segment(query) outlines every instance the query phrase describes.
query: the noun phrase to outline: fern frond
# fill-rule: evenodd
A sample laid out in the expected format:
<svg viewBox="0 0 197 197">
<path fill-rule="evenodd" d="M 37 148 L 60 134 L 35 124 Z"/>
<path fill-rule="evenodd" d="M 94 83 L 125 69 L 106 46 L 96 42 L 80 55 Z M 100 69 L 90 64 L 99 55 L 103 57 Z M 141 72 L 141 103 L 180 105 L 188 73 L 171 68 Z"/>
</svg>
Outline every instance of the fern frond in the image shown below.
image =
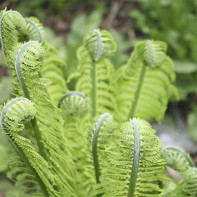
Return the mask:
<svg viewBox="0 0 197 197">
<path fill-rule="evenodd" d="M 106 31 L 94 30 L 96 31 L 92 32 L 85 37 L 83 46 L 78 49 L 77 55 L 79 63 L 78 68 L 78 73 L 73 75 L 78 77 L 76 86 L 76 90 L 84 93 L 88 98 L 90 106 L 88 111 L 90 112 L 92 117 L 99 115 L 105 112 L 113 112 L 115 104 L 114 96 L 114 90 L 112 85 L 114 70 L 113 66 L 107 58 L 107 57 L 111 55 L 115 52 L 116 48 L 115 42 L 110 34 Z"/>
<path fill-rule="evenodd" d="M 37 110 L 36 117 L 32 120 L 32 124 L 34 131 L 35 136 L 41 154 L 47 161 L 51 169 L 51 173 L 55 175 L 56 179 L 56 183 L 60 186 L 57 187 L 60 192 L 60 194 L 64 192 L 67 196 L 71 196 L 72 187 L 73 173 L 75 172 L 74 168 L 74 164 L 72 162 L 69 148 L 63 134 L 63 120 L 61 119 L 60 112 L 51 102 L 48 98 L 45 87 L 45 80 L 39 77 L 39 73 L 42 63 L 44 55 L 44 51 L 42 47 L 38 42 L 30 41 L 22 46 L 21 48 L 17 47 L 18 51 L 15 64 L 17 73 L 17 77 L 20 82 L 22 88 L 25 96 L 31 100 L 35 104 L 36 112 Z M 14 64 L 12 62 L 11 66 Z M 62 156 L 65 155 L 65 157 Z"/>
<path fill-rule="evenodd" d="M 31 141 L 28 139 L 20 135 L 20 133 L 24 128 L 24 123 L 34 118 L 36 111 L 33 104 L 28 99 L 24 98 L 17 98 L 13 100 L 7 103 L 7 104 L 3 109 L 2 113 L 1 114 L 0 124 L 2 129 L 9 138 L 26 165 L 27 168 L 27 166 L 32 167 L 31 172 L 31 174 L 33 170 L 34 175 L 36 178 L 37 182 L 39 182 L 42 187 L 44 193 L 46 194 L 46 191 L 49 195 L 51 191 L 52 192 L 56 193 L 54 189 L 53 190 L 53 185 L 55 180 L 51 173 L 48 165 L 46 161 L 42 158 L 34 147 Z M 15 168 L 17 169 L 13 169 L 15 173 L 18 171 L 23 170 L 20 168 Z M 20 164 L 18 161 L 17 165 Z M 48 190 L 47 192 L 47 188 L 48 186 Z M 23 172 L 25 172 L 24 169 Z M 13 172 L 10 173 L 13 174 Z"/>
<path fill-rule="evenodd" d="M 100 164 L 99 160 L 104 160 L 98 157 L 100 152 L 100 155 L 105 147 L 105 144 L 109 141 L 115 127 L 115 124 L 112 118 L 109 113 L 104 113 L 99 119 L 97 123 L 93 132 L 92 141 L 92 157 L 94 166 L 96 181 L 98 183 L 100 183 Z"/>
<path fill-rule="evenodd" d="M 162 196 L 163 191 L 160 187 L 159 183 L 163 180 L 164 176 L 165 176 L 164 171 L 165 162 L 162 158 L 162 147 L 160 142 L 156 135 L 154 135 L 155 131 L 152 129 L 148 123 L 142 120 L 133 118 L 135 119 L 128 121 L 122 125 L 121 130 L 116 131 L 117 140 L 113 147 L 109 148 L 106 152 L 109 162 L 108 167 L 101 170 L 100 182 L 101 182 L 98 186 L 98 193 L 108 197 L 123 196 L 139 196 L 137 197 L 146 196 Z"/>
<path fill-rule="evenodd" d="M 49 43 L 45 42 L 44 46 L 46 53 L 45 58 L 41 71 L 41 76 L 50 80 L 50 82 L 47 86 L 46 88 L 49 95 L 53 103 L 57 106 L 59 101 L 61 97 L 64 93 L 68 92 L 68 89 L 66 85 L 66 81 L 64 78 L 63 74 L 65 71 L 67 67 L 66 63 L 61 60 L 60 59 L 57 52 Z"/>
<path fill-rule="evenodd" d="M 184 173 L 187 169 L 191 167 L 195 167 L 195 165 L 189 155 L 184 152 L 185 151 L 178 147 L 168 147 L 164 149 L 163 153 L 163 157 L 166 161 L 168 166 L 175 170 L 176 170 L 180 173 Z"/>
<path fill-rule="evenodd" d="M 39 184 L 38 179 L 35 175 L 34 171 L 32 170 L 30 166 L 21 159 L 18 157 L 14 157 L 8 161 L 8 166 L 9 170 L 7 174 L 7 177 L 11 180 L 16 183 L 16 187 L 18 187 L 22 188 L 21 191 L 20 196 L 23 197 L 27 195 L 27 194 L 32 197 L 35 196 L 45 197 L 47 194 L 43 193 L 42 189 Z"/>
<path fill-rule="evenodd" d="M 167 105 L 168 101 L 173 95 L 177 95 L 177 91 L 171 83 L 175 80 L 175 75 L 173 69 L 173 64 L 171 60 L 165 53 L 166 49 L 166 45 L 162 42 L 156 41 L 151 41 L 149 40 L 138 43 L 132 53 L 130 58 L 127 63 L 116 72 L 116 90 L 117 106 L 116 113 L 118 114 L 117 121 L 125 121 L 129 118 L 134 117 L 139 117 L 148 120 L 156 119 L 158 122 L 162 119 L 166 110 Z"/>
</svg>

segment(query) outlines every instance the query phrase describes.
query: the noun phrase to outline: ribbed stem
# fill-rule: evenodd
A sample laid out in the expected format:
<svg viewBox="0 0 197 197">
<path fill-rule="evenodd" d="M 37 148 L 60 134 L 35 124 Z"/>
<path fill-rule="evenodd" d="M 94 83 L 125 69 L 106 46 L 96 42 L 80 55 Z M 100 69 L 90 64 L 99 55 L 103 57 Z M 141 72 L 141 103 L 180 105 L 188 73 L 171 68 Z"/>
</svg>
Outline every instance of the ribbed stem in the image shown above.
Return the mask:
<svg viewBox="0 0 197 197">
<path fill-rule="evenodd" d="M 20 68 L 20 61 L 23 54 L 26 48 L 30 46 L 32 44 L 37 43 L 34 41 L 30 41 L 28 42 L 22 46 L 18 53 L 15 64 L 15 68 L 17 76 L 18 79 L 23 91 L 24 95 L 24 97 L 30 100 L 31 100 L 30 97 L 27 87 L 22 76 L 22 74 Z M 42 155 L 44 159 L 48 160 L 48 157 L 45 151 L 45 148 L 43 143 L 42 142 L 42 136 L 40 131 L 37 125 L 37 122 L 36 117 L 32 120 L 31 121 L 32 127 L 34 131 L 35 136 L 39 150 L 40 154 Z"/>
<path fill-rule="evenodd" d="M 134 132 L 134 154 L 132 167 L 130 176 L 129 189 L 128 193 L 128 197 L 130 197 L 134 196 L 136 184 L 138 172 L 139 161 L 140 155 L 140 138 L 138 124 L 137 120 L 134 117 L 132 121 Z"/>
<path fill-rule="evenodd" d="M 132 104 L 128 119 L 130 118 L 134 118 L 132 117 L 134 116 L 137 105 L 137 104 L 139 97 L 142 86 L 145 73 L 146 69 L 146 65 L 144 62 L 144 66 L 143 64 L 141 72 L 140 74 L 139 83 L 138 83 L 134 98 L 133 104 Z"/>
<path fill-rule="evenodd" d="M 96 181 L 97 183 L 101 182 L 99 180 L 100 174 L 100 170 L 98 156 L 97 150 L 98 138 L 99 134 L 102 124 L 107 117 L 109 117 L 109 113 L 106 113 L 102 115 L 100 119 L 96 125 L 96 129 L 95 127 L 92 140 L 92 154 L 94 166 L 95 171 Z"/>
<path fill-rule="evenodd" d="M 96 113 L 96 72 L 95 74 L 96 70 L 95 65 L 95 61 L 92 62 L 91 78 L 92 85 L 91 96 L 92 112 L 92 117 L 95 117 Z"/>
<path fill-rule="evenodd" d="M 151 40 L 147 40 L 147 44 L 149 49 L 150 60 L 150 64 L 153 68 L 154 66 L 154 54 L 153 53 Z"/>
</svg>

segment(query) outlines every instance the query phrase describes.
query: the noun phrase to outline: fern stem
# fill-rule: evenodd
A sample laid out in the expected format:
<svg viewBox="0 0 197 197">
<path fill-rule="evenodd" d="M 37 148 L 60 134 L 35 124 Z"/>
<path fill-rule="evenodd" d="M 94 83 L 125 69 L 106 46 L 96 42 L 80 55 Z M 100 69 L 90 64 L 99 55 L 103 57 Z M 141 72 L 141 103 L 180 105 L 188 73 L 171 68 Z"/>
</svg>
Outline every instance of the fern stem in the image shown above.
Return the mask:
<svg viewBox="0 0 197 197">
<path fill-rule="evenodd" d="M 95 29 L 94 32 L 96 34 L 97 38 L 97 44 L 96 53 L 94 58 L 92 62 L 91 78 L 92 80 L 92 90 L 91 94 L 92 106 L 92 117 L 95 117 L 96 113 L 96 72 L 95 74 L 96 70 L 96 64 L 95 66 L 96 61 L 97 61 L 101 58 L 102 54 L 102 45 L 101 34 L 99 30 Z"/>
<path fill-rule="evenodd" d="M 99 30 L 95 29 L 94 32 L 96 34 L 97 38 L 97 47 L 96 54 L 94 60 L 97 61 L 101 58 L 102 54 L 102 45 L 101 34 Z"/>
<path fill-rule="evenodd" d="M 97 147 L 99 132 L 101 128 L 102 124 L 107 117 L 109 117 L 109 113 L 106 113 L 102 115 L 100 119 L 96 125 L 96 129 L 95 127 L 92 140 L 92 154 L 94 166 L 95 171 L 96 181 L 98 183 L 100 183 L 99 179 L 100 175 L 100 171 L 99 162 L 98 158 Z"/>
<path fill-rule="evenodd" d="M 11 143 L 15 148 L 21 159 L 26 163 L 27 167 L 29 167 L 37 178 L 37 179 L 42 190 L 46 197 L 47 195 L 48 197 L 48 193 L 46 187 L 35 170 L 31 165 L 29 162 L 29 161 L 26 156 L 21 149 L 21 148 L 16 145 L 14 141 L 10 135 L 4 127 L 3 123 L 4 121 L 4 117 L 7 111 L 14 103 L 20 100 L 26 100 L 26 98 L 20 97 L 18 98 L 17 98 L 11 101 L 4 107 L 0 117 L 0 125 L 2 130 L 8 137 Z"/>
<path fill-rule="evenodd" d="M 15 68 L 17 76 L 18 79 L 23 91 L 24 95 L 24 97 L 30 100 L 31 100 L 30 97 L 27 87 L 22 76 L 22 73 L 20 69 L 20 61 L 23 54 L 26 48 L 32 44 L 36 43 L 36 41 L 30 41 L 28 42 L 22 46 L 18 53 L 17 58 L 16 56 Z M 31 120 L 31 122 L 34 132 L 37 143 L 39 150 L 40 154 L 42 155 L 44 159 L 48 160 L 48 157 L 45 151 L 45 148 L 43 143 L 42 142 L 42 136 L 40 131 L 37 125 L 37 123 L 36 116 L 35 118 Z"/>
<path fill-rule="evenodd" d="M 168 147 L 167 147 L 163 150 L 174 150 L 179 153 L 187 160 L 190 165 L 190 167 L 196 167 L 194 163 L 188 155 L 183 151 L 182 150 L 175 147 L 170 146 Z"/>
<path fill-rule="evenodd" d="M 134 118 L 132 117 L 134 116 L 137 105 L 137 104 L 139 97 L 142 86 L 145 73 L 146 68 L 146 64 L 144 63 L 142 67 L 142 69 L 140 75 L 139 82 L 137 86 L 136 92 L 134 97 L 133 106 L 132 104 L 128 119 L 130 118 Z"/>
<path fill-rule="evenodd" d="M 135 189 L 137 178 L 139 162 L 140 150 L 140 137 L 139 132 L 138 123 L 136 118 L 133 118 L 132 122 L 134 131 L 134 154 L 132 168 L 130 178 L 129 186 L 128 197 L 130 197 L 134 196 Z"/>
<path fill-rule="evenodd" d="M 91 80 L 92 84 L 91 97 L 92 111 L 92 117 L 95 117 L 96 113 L 96 75 L 95 71 L 96 73 L 95 65 L 95 61 L 92 62 L 91 78 L 92 82 Z"/>
</svg>

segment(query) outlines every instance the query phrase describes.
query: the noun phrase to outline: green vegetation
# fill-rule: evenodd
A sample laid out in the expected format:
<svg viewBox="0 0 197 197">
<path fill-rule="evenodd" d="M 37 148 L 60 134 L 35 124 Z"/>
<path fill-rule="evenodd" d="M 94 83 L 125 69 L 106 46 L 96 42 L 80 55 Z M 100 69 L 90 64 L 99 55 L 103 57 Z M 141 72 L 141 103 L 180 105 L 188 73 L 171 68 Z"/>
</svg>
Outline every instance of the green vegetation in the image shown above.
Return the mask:
<svg viewBox="0 0 197 197">
<path fill-rule="evenodd" d="M 6 62 L 13 78 L 12 82 L 14 91 L 13 98 L 7 101 L 5 105 L 1 107 L 0 123 L 2 131 L 9 140 L 11 145 L 8 149 L 14 150 L 13 156 L 9 155 L 9 168 L 7 173 L 9 178 L 14 181 L 17 188 L 16 193 L 7 195 L 20 196 L 66 197 L 125 196 L 156 196 L 163 196 L 184 197 L 197 195 L 197 189 L 196 185 L 197 171 L 191 158 L 182 149 L 175 147 L 167 148 L 163 151 L 160 139 L 155 135 L 156 132 L 147 121 L 162 121 L 169 101 L 178 98 L 177 90 L 173 84 L 175 80 L 174 66 L 170 57 L 166 54 L 167 46 L 163 41 L 145 40 L 137 43 L 127 62 L 122 65 L 123 60 L 119 61 L 120 65 L 114 65 L 112 57 L 116 54 L 117 44 L 112 36 L 108 31 L 98 29 L 90 30 L 76 52 L 78 58 L 66 63 L 62 61 L 56 49 L 47 41 L 43 27 L 36 17 L 25 18 L 17 11 L 9 11 L 3 10 L 0 15 L 0 34 L 1 44 Z M 165 166 L 173 168 L 183 175 L 180 181 L 176 182 L 165 174 Z M 77 64 L 76 71 L 71 74 L 67 70 L 67 64 L 71 66 Z M 71 92 L 69 88 L 70 83 L 74 87 Z M 7 167 L 0 165 L 2 172 Z"/>
</svg>

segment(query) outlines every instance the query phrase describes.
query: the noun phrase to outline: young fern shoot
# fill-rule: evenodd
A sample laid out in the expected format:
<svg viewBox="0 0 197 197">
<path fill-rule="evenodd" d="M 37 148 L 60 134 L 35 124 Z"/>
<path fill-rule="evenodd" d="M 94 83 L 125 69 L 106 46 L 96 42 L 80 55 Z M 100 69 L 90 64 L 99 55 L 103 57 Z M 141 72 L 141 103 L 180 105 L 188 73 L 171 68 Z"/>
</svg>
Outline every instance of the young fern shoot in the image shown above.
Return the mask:
<svg viewBox="0 0 197 197">
<path fill-rule="evenodd" d="M 126 64 L 118 69 L 116 73 L 116 93 L 117 109 L 115 113 L 117 114 L 117 121 L 125 121 L 129 119 L 129 118 L 138 117 L 148 120 L 156 119 L 157 121 L 161 121 L 164 115 L 167 105 L 169 99 L 174 95 L 178 98 L 177 92 L 175 88 L 171 83 L 175 80 L 175 74 L 173 70 L 173 64 L 170 58 L 166 54 L 166 44 L 162 42 L 158 41 L 154 41 L 147 40 L 138 43 L 135 48 Z"/>
</svg>

